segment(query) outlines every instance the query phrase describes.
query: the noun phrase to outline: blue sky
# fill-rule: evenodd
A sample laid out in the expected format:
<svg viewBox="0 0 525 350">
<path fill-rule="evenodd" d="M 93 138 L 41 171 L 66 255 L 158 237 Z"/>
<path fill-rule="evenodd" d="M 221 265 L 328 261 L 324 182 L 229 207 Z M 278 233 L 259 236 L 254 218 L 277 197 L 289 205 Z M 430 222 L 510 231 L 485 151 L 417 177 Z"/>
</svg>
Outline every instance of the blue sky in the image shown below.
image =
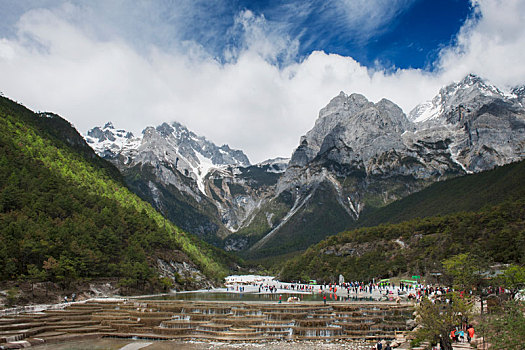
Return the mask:
<svg viewBox="0 0 525 350">
<path fill-rule="evenodd" d="M 354 5 L 346 9 L 344 2 L 332 1 L 321 1 L 309 2 L 304 13 L 295 9 L 306 1 L 243 1 L 237 2 L 235 11 L 247 8 L 258 14 L 263 14 L 269 22 L 285 28 L 288 35 L 293 38 L 297 38 L 299 42 L 298 57 L 304 57 L 316 50 L 352 57 L 365 66 L 372 67 L 379 65 L 386 68 L 414 68 L 433 69 L 433 63 L 438 57 L 439 49 L 450 45 L 467 18 L 473 15 L 473 8 L 468 0 L 453 0 L 359 1 L 353 1 Z"/>
<path fill-rule="evenodd" d="M 0 33 L 7 37 L 16 36 L 16 24 L 22 14 L 34 8 L 56 8 L 65 3 L 74 4 L 84 11 L 82 22 L 100 38 L 122 37 L 131 45 L 141 49 L 156 45 L 168 51 L 186 41 L 196 42 L 209 54 L 223 61 L 225 50 L 239 48 L 244 44 L 242 38 L 246 29 L 236 23 L 236 16 L 246 10 L 264 18 L 266 31 L 297 41 L 297 50 L 291 59 L 300 60 L 317 50 L 351 57 L 367 67 L 402 68 L 419 68 L 431 70 L 441 48 L 451 45 L 466 19 L 473 16 L 473 7 L 468 0 L 307 0 L 295 0 L 273 1 L 269 0 L 191 1 L 186 0 L 134 1 L 74 1 L 64 2 L 53 0 L 27 0 L 15 1 L 0 0 L 4 20 L 0 24 Z M 278 57 L 279 64 L 283 64 L 283 57 Z"/>
<path fill-rule="evenodd" d="M 525 52 L 525 0 L 155 0 L 68 0 L 0 0 L 0 91 L 5 95 L 22 102 L 32 109 L 57 112 L 72 122 L 81 132 L 110 120 L 119 128 L 125 128 L 137 133 L 147 126 L 175 120 L 218 144 L 227 143 L 246 152 L 252 162 L 279 156 L 289 156 L 303 135 L 314 125 L 319 110 L 341 91 L 362 94 L 372 101 L 389 98 L 407 113 L 419 103 L 432 98 L 443 85 L 462 79 L 468 73 L 478 74 L 503 88 L 525 83 L 525 66 L 522 59 Z"/>
</svg>

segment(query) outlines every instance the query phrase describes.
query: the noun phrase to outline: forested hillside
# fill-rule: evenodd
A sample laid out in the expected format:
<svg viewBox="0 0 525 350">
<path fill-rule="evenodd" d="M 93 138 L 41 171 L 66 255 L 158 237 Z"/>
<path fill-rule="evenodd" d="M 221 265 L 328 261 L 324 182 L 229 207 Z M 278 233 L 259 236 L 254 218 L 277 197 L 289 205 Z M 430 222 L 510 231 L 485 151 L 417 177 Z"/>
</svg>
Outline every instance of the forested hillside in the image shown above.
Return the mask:
<svg viewBox="0 0 525 350">
<path fill-rule="evenodd" d="M 521 198 L 525 198 L 525 160 L 505 165 L 488 171 L 456 177 L 451 179 L 434 183 L 422 190 L 380 208 L 365 209 L 358 220 L 348 222 L 343 214 L 336 214 L 335 210 L 327 211 L 334 215 L 339 215 L 341 224 L 346 226 L 340 231 L 348 231 L 357 229 L 361 227 L 372 227 L 383 224 L 393 224 L 411 220 L 425 218 L 440 215 L 448 215 L 463 212 L 471 212 L 494 206 L 505 201 L 514 201 Z M 258 262 L 275 270 L 281 267 L 282 261 L 289 258 L 289 254 L 271 259 L 259 259 Z M 294 247 L 302 253 L 309 245 L 305 244 L 310 237 L 309 232 L 318 227 L 314 225 L 303 232 L 304 240 Z M 287 248 L 285 243 L 277 244 L 272 248 L 278 252 L 283 251 Z M 318 200 L 319 205 L 326 206 L 331 204 L 327 201 Z"/>
<path fill-rule="evenodd" d="M 446 216 L 438 216 L 411 220 L 396 224 L 386 224 L 344 232 L 326 239 L 290 261 L 284 266 L 280 277 L 286 280 L 299 279 L 305 280 L 312 279 L 331 281 L 341 274 L 348 280 L 366 280 L 375 277 L 390 277 L 403 274 L 414 275 L 424 275 L 442 270 L 441 262 L 449 257 L 463 253 L 470 253 L 488 263 L 512 263 L 521 264 L 525 263 L 525 198 L 503 202 L 498 205 L 475 212 L 463 212 Z"/>
<path fill-rule="evenodd" d="M 342 274 L 348 279 L 364 279 L 381 276 L 387 277 L 405 273 L 412 274 L 423 274 L 441 269 L 441 261 L 455 254 L 470 252 L 488 262 L 525 263 L 525 166 L 525 162 L 521 161 L 476 174 L 469 175 L 433 184 L 427 188 L 366 215 L 354 225 L 363 226 L 328 238 L 291 260 L 282 271 L 282 277 L 288 279 L 308 278 L 330 279 Z"/>
<path fill-rule="evenodd" d="M 411 195 L 365 215 L 356 223 L 355 227 L 373 226 L 384 223 L 396 223 L 411 219 L 456 213 L 463 211 L 475 211 L 506 201 L 511 201 L 525 197 L 525 161 L 509 164 L 479 173 L 467 175 L 444 181 L 437 182 L 422 190 Z"/>
<path fill-rule="evenodd" d="M 53 114 L 36 114 L 22 106 L 2 97 L 0 101 L 0 239 L 0 280 L 26 278 L 67 283 L 83 278 L 104 277 L 121 277 L 124 283 L 140 285 L 155 284 L 159 282 L 159 274 L 153 267 L 157 258 L 163 256 L 181 262 L 193 263 L 210 279 L 220 280 L 227 272 L 226 264 L 231 258 L 181 230 L 165 219 L 148 204 L 133 194 L 124 186 L 117 169 L 94 154 L 74 128 L 68 122 Z"/>
</svg>

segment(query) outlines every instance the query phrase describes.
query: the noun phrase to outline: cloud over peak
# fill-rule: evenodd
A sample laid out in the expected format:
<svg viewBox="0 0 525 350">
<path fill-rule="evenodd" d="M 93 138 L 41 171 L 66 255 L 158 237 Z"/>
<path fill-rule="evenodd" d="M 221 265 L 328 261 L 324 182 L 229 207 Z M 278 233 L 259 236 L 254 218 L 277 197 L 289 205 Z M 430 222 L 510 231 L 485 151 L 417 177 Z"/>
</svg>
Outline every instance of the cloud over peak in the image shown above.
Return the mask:
<svg viewBox="0 0 525 350">
<path fill-rule="evenodd" d="M 139 133 L 145 126 L 176 120 L 216 143 L 243 149 L 254 162 L 279 156 L 289 156 L 298 143 L 300 137 L 313 126 L 319 109 L 342 90 L 348 93 L 358 92 L 375 102 L 385 97 L 400 105 L 407 113 L 418 103 L 430 98 L 444 85 L 473 72 L 502 85 L 510 86 L 525 83 L 525 66 L 520 62 L 525 50 L 524 5 L 522 1 L 479 0 L 475 2 L 476 14 L 462 27 L 453 46 L 442 49 L 434 70 L 367 67 L 351 57 L 315 50 L 301 55 L 301 48 L 310 38 L 300 29 L 313 15 L 328 16 L 344 29 L 353 25 L 370 37 L 377 34 L 401 12 L 412 6 L 413 1 L 361 1 L 329 0 L 322 9 L 315 1 L 287 1 L 282 12 L 272 9 L 232 8 L 231 1 L 218 1 L 207 7 L 208 2 L 187 0 L 167 3 L 155 10 L 149 2 L 138 2 L 136 8 L 125 2 L 94 1 L 88 5 L 75 1 L 45 8 L 25 8 L 13 23 L 17 29 L 0 37 L 0 91 L 34 109 L 57 112 L 72 122 L 81 132 L 110 120 L 120 127 Z M 224 43 L 216 47 L 208 45 L 215 38 Z M 215 11 L 210 18 L 205 11 Z M 370 23 L 363 23 L 365 17 L 370 18 Z M 295 12 L 298 22 L 292 22 Z"/>
</svg>

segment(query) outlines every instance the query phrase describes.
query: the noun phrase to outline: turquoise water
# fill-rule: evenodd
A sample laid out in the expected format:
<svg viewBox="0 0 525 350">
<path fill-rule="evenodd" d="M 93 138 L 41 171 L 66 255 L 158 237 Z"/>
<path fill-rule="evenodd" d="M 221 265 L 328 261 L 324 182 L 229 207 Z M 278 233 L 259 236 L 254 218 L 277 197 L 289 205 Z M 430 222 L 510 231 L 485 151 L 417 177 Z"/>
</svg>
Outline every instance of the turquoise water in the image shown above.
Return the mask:
<svg viewBox="0 0 525 350">
<path fill-rule="evenodd" d="M 279 296 L 282 296 L 281 300 L 284 302 L 290 297 L 298 297 L 302 301 L 316 301 L 323 302 L 323 295 L 318 293 L 312 294 L 295 294 L 291 293 L 281 294 L 277 293 L 269 294 L 247 293 L 210 292 L 185 292 L 151 298 L 145 298 L 151 300 L 172 300 L 215 301 L 250 301 L 273 302 L 279 302 Z M 375 299 L 368 297 L 363 298 L 351 297 L 338 297 L 327 294 L 326 297 L 327 302 L 334 301 L 374 301 Z"/>
</svg>

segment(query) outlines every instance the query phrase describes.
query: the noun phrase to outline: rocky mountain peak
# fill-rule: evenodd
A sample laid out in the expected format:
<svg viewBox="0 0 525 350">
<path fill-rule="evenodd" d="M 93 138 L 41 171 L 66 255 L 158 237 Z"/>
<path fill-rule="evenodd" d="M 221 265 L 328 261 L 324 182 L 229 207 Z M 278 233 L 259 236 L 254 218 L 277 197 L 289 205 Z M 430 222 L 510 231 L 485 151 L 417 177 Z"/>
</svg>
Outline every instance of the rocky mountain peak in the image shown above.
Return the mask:
<svg viewBox="0 0 525 350">
<path fill-rule="evenodd" d="M 475 74 L 471 73 L 469 73 L 463 78 L 459 84 L 460 85 L 465 85 L 470 86 L 476 84 L 484 84 L 484 83 L 483 79 Z"/>
<path fill-rule="evenodd" d="M 116 130 L 112 122 L 108 122 L 102 127 L 95 127 L 87 132 L 87 136 L 92 138 L 98 140 L 98 142 L 102 142 L 106 140 L 114 141 L 118 138 L 130 139 L 134 137 L 133 133 L 122 129 Z"/>
<path fill-rule="evenodd" d="M 300 145 L 293 154 L 290 162 L 290 166 L 303 166 L 318 156 L 330 150 L 335 147 L 339 149 L 343 148 L 352 149 L 353 154 L 359 154 L 358 158 L 372 156 L 371 146 L 384 147 L 398 147 L 401 139 L 401 135 L 404 131 L 413 129 L 412 123 L 408 120 L 400 107 L 387 99 L 383 99 L 375 104 L 359 94 L 348 95 L 341 93 L 332 99 L 328 105 L 322 109 L 313 129 L 301 138 Z"/>
<path fill-rule="evenodd" d="M 513 88 L 511 92 L 515 95 L 518 96 L 524 96 L 525 94 L 525 85 L 521 85 L 523 86 L 518 86 Z"/>
<path fill-rule="evenodd" d="M 518 86 L 512 89 L 511 92 L 522 106 L 523 107 L 525 107 L 525 85 L 521 85 L 523 86 Z"/>
<path fill-rule="evenodd" d="M 105 129 L 109 129 L 113 130 L 114 128 L 113 123 L 110 121 L 106 123 L 103 128 Z"/>
<path fill-rule="evenodd" d="M 398 105 L 384 98 L 375 104 L 362 95 L 339 93 L 321 110 L 313 128 L 302 137 L 289 162 L 285 159 L 270 160 L 251 166 L 242 151 L 234 150 L 227 145 L 218 146 L 191 131 L 180 123 L 168 123 L 146 128 L 135 147 L 123 146 L 112 159 L 140 193 L 145 193 L 153 205 L 186 225 L 191 232 L 211 232 L 213 242 L 221 241 L 227 249 L 249 249 L 265 254 L 278 248 L 302 249 L 324 235 L 339 232 L 370 211 L 421 189 L 433 182 L 468 173 L 482 171 L 525 158 L 525 110 L 518 98 L 525 95 L 525 87 L 513 89 L 513 95 L 506 94 L 478 76 L 468 75 L 462 80 L 443 87 L 433 99 L 417 106 L 407 117 Z M 116 144 L 118 133 L 111 124 L 91 130 L 86 138 L 109 145 Z"/>
<path fill-rule="evenodd" d="M 89 131 L 85 137 L 87 141 L 97 153 L 103 157 L 124 163 L 116 165 L 129 167 L 138 164 L 147 164 L 152 165 L 161 171 L 162 167 L 172 168 L 184 175 L 196 181 L 200 189 L 204 191 L 203 179 L 210 169 L 227 165 L 242 166 L 250 166 L 247 156 L 242 151 L 231 149 L 227 144 L 219 147 L 205 138 L 197 135 L 178 122 L 168 123 L 163 123 L 156 127 L 149 126 L 144 129 L 141 137 L 134 138 L 132 133 L 122 130 L 116 130 L 111 122 L 107 122 L 103 128 L 95 127 Z M 168 182 L 175 179 L 166 176 L 164 180 Z"/>
<path fill-rule="evenodd" d="M 340 94 L 333 98 L 325 107 L 320 110 L 318 120 L 316 123 L 327 116 L 330 116 L 345 111 L 352 114 L 368 106 L 371 102 L 367 100 L 365 96 L 355 93 L 348 95 L 341 91 Z"/>
<path fill-rule="evenodd" d="M 116 157 L 121 151 L 126 146 L 133 148 L 140 144 L 140 138 L 135 138 L 132 132 L 121 129 L 116 130 L 112 122 L 108 122 L 102 127 L 95 127 L 88 131 L 84 137 L 87 143 L 94 149 L 96 153 L 103 157 L 110 158 Z"/>
<path fill-rule="evenodd" d="M 457 83 L 453 83 L 443 88 L 439 92 L 432 100 L 419 105 L 410 112 L 409 118 L 416 123 L 418 132 L 417 137 L 428 142 L 429 140 L 448 139 L 448 147 L 451 158 L 467 172 L 476 172 L 490 169 L 497 165 L 501 165 L 520 159 L 520 150 L 523 146 L 523 130 L 525 126 L 525 110 L 514 95 L 507 95 L 495 86 L 477 76 L 470 74 Z"/>
<path fill-rule="evenodd" d="M 374 105 L 362 95 L 355 93 L 347 96 L 344 92 L 340 92 L 340 94 L 332 99 L 325 107 L 320 110 L 319 115 L 314 126 L 306 135 L 301 137 L 299 146 L 292 155 L 289 166 L 303 166 L 316 157 L 321 148 L 326 137 L 340 125 L 345 125 L 351 117 L 360 111 Z"/>
<path fill-rule="evenodd" d="M 374 106 L 381 112 L 382 115 L 387 116 L 389 120 L 385 123 L 391 123 L 391 125 L 386 125 L 394 128 L 395 132 L 399 132 L 403 133 L 404 131 L 413 129 L 413 126 L 409 119 L 406 116 L 401 108 L 390 100 L 383 98 Z"/>
<path fill-rule="evenodd" d="M 506 100 L 507 98 L 503 92 L 493 85 L 478 76 L 473 74 L 469 74 L 459 82 L 450 84 L 442 88 L 436 96 L 431 100 L 418 105 L 409 114 L 409 119 L 415 123 L 432 122 L 440 124 L 454 122 L 456 122 L 448 116 L 457 112 L 456 110 L 460 107 L 466 110 L 476 110 L 494 100 Z"/>
<path fill-rule="evenodd" d="M 502 96 L 503 94 L 501 90 L 500 90 L 494 85 L 485 80 L 478 76 L 473 74 L 469 74 L 459 83 L 457 84 L 459 89 L 468 89 L 473 87 L 478 90 L 482 93 L 486 95 L 491 95 Z M 455 84 L 450 84 L 453 85 Z"/>
<path fill-rule="evenodd" d="M 168 123 L 165 122 L 155 128 L 156 130 L 161 136 L 166 137 L 167 137 L 175 131 Z"/>
</svg>

